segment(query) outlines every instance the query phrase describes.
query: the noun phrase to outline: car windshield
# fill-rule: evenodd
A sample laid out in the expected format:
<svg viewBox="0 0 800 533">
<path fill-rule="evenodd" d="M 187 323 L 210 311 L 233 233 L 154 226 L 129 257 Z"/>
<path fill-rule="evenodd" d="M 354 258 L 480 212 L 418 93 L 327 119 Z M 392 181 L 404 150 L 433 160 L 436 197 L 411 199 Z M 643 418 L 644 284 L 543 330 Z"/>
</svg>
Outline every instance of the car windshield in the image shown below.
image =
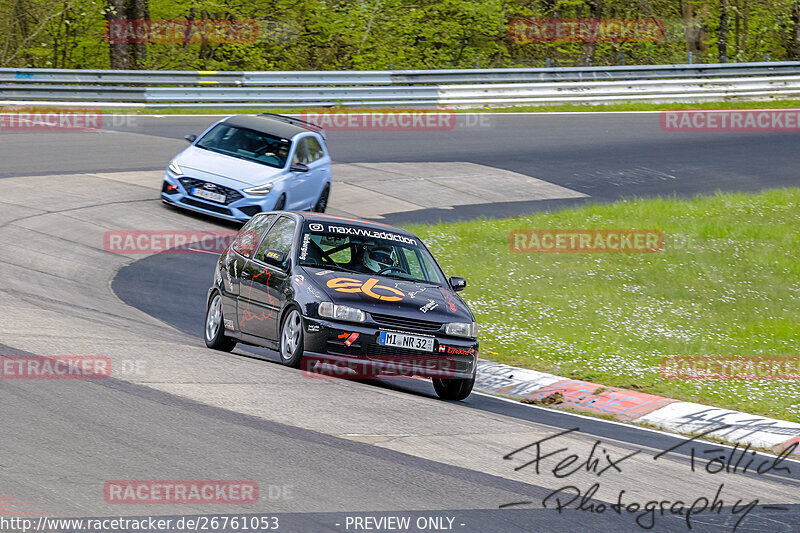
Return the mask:
<svg viewBox="0 0 800 533">
<path fill-rule="evenodd" d="M 210 130 L 196 143 L 197 147 L 281 169 L 285 166 L 290 146 L 290 142 L 284 139 L 264 133 L 220 123 Z"/>
<path fill-rule="evenodd" d="M 446 284 L 444 275 L 432 256 L 418 238 L 386 230 L 339 224 L 307 222 L 304 226 L 299 253 L 300 265 L 329 269 L 379 275 L 417 282 L 425 282 L 440 285 Z"/>
</svg>

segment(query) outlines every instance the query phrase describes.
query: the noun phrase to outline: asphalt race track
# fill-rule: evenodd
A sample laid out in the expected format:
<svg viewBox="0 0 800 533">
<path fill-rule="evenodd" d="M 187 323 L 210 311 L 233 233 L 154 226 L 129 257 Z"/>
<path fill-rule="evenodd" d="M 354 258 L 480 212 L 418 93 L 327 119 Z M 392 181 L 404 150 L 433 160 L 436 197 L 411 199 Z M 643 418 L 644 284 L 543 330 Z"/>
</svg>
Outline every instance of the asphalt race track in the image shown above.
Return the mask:
<svg viewBox="0 0 800 533">
<path fill-rule="evenodd" d="M 10 517 L 139 517 L 182 518 L 218 516 L 279 517 L 279 531 L 459 531 L 470 532 L 627 531 L 791 532 L 800 524 L 800 463 L 758 455 L 750 472 L 705 469 L 711 459 L 725 462 L 737 452 L 725 446 L 691 443 L 663 433 L 475 394 L 461 403 L 439 402 L 428 382 L 417 380 L 352 381 L 308 378 L 281 365 L 270 351 L 238 348 L 231 355 L 206 349 L 200 334 L 214 254 L 126 255 L 104 251 L 103 236 L 110 230 L 231 229 L 225 225 L 164 207 L 158 199 L 158 172 L 184 144 L 183 134 L 200 132 L 214 117 L 140 117 L 98 132 L 0 133 L 0 241 L 1 355 L 97 355 L 109 358 L 113 372 L 110 378 L 73 380 L 0 380 L 0 531 L 21 531 L 1 521 Z M 469 200 L 413 212 L 375 210 L 390 222 L 512 215 L 586 201 L 661 194 L 685 195 L 797 185 L 795 137 L 779 133 L 664 133 L 655 113 L 578 115 L 487 115 L 489 122 L 463 123 L 446 132 L 329 132 L 329 146 L 340 168 L 372 169 L 372 163 L 392 163 L 413 186 L 416 173 L 458 164 L 481 173 L 500 168 L 510 187 L 531 185 L 549 193 L 536 200 L 481 203 Z M 104 496 L 104 484 L 116 480 L 251 480 L 259 484 L 259 500 L 245 504 L 119 504 Z M 397 530 L 378 518 L 407 518 L 414 527 Z M 568 477 L 557 465 L 571 454 L 577 455 Z M 351 213 L 347 195 L 335 197 L 334 208 Z M 417 202 L 411 193 L 400 202 Z"/>
</svg>

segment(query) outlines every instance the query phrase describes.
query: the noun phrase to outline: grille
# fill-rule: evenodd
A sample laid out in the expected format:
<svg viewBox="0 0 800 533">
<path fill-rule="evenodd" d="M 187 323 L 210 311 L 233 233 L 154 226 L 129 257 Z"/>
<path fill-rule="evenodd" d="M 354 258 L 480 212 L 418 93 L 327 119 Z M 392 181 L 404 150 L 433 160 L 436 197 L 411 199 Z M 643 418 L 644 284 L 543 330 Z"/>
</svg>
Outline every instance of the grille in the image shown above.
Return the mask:
<svg viewBox="0 0 800 533">
<path fill-rule="evenodd" d="M 366 354 L 367 358 L 373 361 L 380 361 L 385 363 L 412 364 L 433 370 L 448 370 L 458 372 L 469 372 L 472 370 L 473 360 L 472 356 L 446 356 L 442 355 L 437 352 L 426 352 L 410 350 L 400 348 L 375 345 L 368 345 L 366 348 Z"/>
<path fill-rule="evenodd" d="M 361 347 L 360 343 L 355 343 L 348 347 L 341 341 L 335 341 L 329 340 L 327 343 L 327 353 L 334 355 L 357 356 L 361 354 Z"/>
<path fill-rule="evenodd" d="M 390 346 L 385 346 L 374 344 L 369 344 L 366 349 L 366 355 L 369 357 L 409 357 L 422 358 L 437 355 L 437 352 L 428 352 L 416 350 L 412 350 Z"/>
<path fill-rule="evenodd" d="M 213 189 L 205 189 L 211 192 L 217 192 L 225 195 L 227 197 L 224 206 L 243 198 L 244 196 L 236 190 L 231 188 L 216 184 L 211 183 L 214 187 Z M 192 188 L 204 188 L 205 183 L 210 183 L 199 179 L 188 177 L 181 177 L 179 180 L 185 189 L 190 192 Z"/>
<path fill-rule="evenodd" d="M 257 205 L 253 206 L 248 206 L 240 207 L 239 209 L 247 215 L 251 217 L 260 212 L 261 212 L 261 207 Z"/>
<path fill-rule="evenodd" d="M 441 329 L 442 323 L 429 321 L 405 318 L 389 315 L 371 313 L 373 320 L 378 323 L 389 326 L 419 331 L 435 332 Z"/>
<path fill-rule="evenodd" d="M 183 198 L 181 201 L 182 203 L 226 215 L 232 215 L 232 213 L 229 209 L 221 207 L 217 205 L 207 203 L 195 200 L 191 198 Z"/>
</svg>

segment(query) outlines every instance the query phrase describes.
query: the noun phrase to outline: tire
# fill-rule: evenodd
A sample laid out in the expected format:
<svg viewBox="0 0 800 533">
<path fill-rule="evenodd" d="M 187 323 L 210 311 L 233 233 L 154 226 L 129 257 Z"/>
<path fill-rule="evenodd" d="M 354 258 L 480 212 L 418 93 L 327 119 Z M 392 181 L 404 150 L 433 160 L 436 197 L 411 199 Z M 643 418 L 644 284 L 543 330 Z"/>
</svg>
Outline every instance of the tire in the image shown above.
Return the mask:
<svg viewBox="0 0 800 533">
<path fill-rule="evenodd" d="M 292 307 L 288 310 L 283 319 L 281 325 L 279 341 L 279 353 L 283 364 L 290 367 L 299 368 L 303 354 L 303 328 L 302 317 L 297 308 Z"/>
<path fill-rule="evenodd" d="M 470 378 L 456 379 L 450 379 L 432 378 L 433 386 L 439 398 L 443 400 L 459 401 L 463 400 L 469 396 L 473 388 L 475 381 L 475 377 Z"/>
<path fill-rule="evenodd" d="M 330 190 L 330 186 L 326 185 L 322 192 L 318 201 L 312 210 L 315 212 L 324 213 L 327 207 L 329 196 Z"/>
<path fill-rule="evenodd" d="M 222 299 L 219 292 L 214 292 L 208 303 L 207 308 L 204 331 L 204 339 L 207 347 L 218 350 L 229 352 L 233 350 L 237 343 L 236 340 L 224 335 L 224 321 L 222 307 Z"/>
<path fill-rule="evenodd" d="M 286 198 L 285 194 L 282 194 L 277 201 L 273 209 L 274 211 L 278 211 L 283 210 L 285 206 Z"/>
</svg>

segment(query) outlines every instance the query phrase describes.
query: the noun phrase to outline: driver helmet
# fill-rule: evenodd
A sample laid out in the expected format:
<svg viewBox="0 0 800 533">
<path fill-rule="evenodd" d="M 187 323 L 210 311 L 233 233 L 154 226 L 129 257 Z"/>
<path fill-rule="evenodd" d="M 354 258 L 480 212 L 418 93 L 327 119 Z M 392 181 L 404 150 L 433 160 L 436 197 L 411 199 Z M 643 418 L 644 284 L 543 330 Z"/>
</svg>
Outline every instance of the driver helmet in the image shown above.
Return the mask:
<svg viewBox="0 0 800 533">
<path fill-rule="evenodd" d="M 370 271 L 376 273 L 386 267 L 395 265 L 394 256 L 394 252 L 392 248 L 387 246 L 377 246 L 367 251 L 364 255 L 364 266 Z"/>
</svg>

